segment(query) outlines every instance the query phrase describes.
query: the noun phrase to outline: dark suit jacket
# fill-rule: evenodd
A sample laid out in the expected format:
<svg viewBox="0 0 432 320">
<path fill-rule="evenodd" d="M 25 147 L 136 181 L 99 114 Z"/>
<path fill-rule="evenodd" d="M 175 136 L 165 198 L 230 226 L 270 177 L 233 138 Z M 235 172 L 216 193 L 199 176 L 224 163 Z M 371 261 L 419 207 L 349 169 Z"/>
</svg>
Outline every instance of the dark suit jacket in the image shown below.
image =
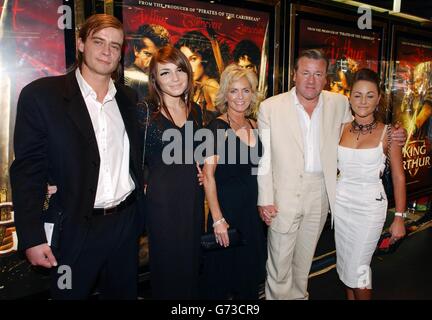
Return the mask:
<svg viewBox="0 0 432 320">
<path fill-rule="evenodd" d="M 84 240 L 91 219 L 97 188 L 100 161 L 97 143 L 93 127 L 74 72 L 62 76 L 50 77 L 37 80 L 26 86 L 21 92 L 18 103 L 14 140 L 15 159 L 10 169 L 10 174 L 15 215 L 15 220 L 20 249 L 26 249 L 46 242 L 43 224 L 43 213 L 42 209 L 48 182 L 56 184 L 59 190 L 51 200 L 62 210 L 64 219 L 60 236 L 60 254 L 72 259 L 78 254 Z M 132 89 L 116 84 L 117 93 L 115 97 L 130 141 L 130 172 L 140 197 L 142 188 L 141 159 L 138 137 L 136 114 L 136 94 Z"/>
</svg>

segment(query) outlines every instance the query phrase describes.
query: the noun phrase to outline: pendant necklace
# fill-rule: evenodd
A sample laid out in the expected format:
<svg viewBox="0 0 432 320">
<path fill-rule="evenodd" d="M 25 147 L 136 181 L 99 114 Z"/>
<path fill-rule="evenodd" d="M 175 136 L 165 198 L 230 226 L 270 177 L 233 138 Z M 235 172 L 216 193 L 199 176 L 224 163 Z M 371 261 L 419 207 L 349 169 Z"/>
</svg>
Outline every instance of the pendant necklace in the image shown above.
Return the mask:
<svg viewBox="0 0 432 320">
<path fill-rule="evenodd" d="M 364 135 L 368 133 L 371 134 L 373 129 L 375 129 L 376 128 L 378 124 L 376 120 L 375 118 L 371 123 L 362 125 L 357 123 L 354 119 L 351 123 L 351 125 L 350 132 L 355 133 L 357 133 L 357 138 L 355 139 L 359 140 L 359 138 L 360 134 Z"/>
<path fill-rule="evenodd" d="M 247 128 L 247 121 L 246 124 L 242 126 L 240 125 L 235 121 L 229 117 L 228 113 L 226 114 L 227 116 L 227 118 L 229 126 L 231 127 L 231 119 L 232 121 L 232 122 L 236 124 L 239 128 L 236 130 L 245 129 Z"/>
</svg>

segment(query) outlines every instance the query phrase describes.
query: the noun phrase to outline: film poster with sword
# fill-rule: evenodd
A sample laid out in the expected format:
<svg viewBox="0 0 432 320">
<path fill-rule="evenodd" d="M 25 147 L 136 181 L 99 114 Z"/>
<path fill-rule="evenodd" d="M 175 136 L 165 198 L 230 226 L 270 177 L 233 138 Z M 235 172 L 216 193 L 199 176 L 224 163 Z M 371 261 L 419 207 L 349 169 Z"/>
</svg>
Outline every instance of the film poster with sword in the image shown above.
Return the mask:
<svg viewBox="0 0 432 320">
<path fill-rule="evenodd" d="M 309 19 L 305 17 L 300 19 L 297 28 L 296 40 L 297 44 L 296 56 L 303 50 L 310 49 L 322 49 L 326 54 L 329 60 L 328 80 L 326 90 L 343 94 L 349 97 L 352 78 L 355 72 L 361 68 L 369 68 L 379 73 L 381 46 L 381 38 L 379 33 L 373 30 L 359 30 L 355 22 L 350 22 L 354 27 L 332 23 L 332 24 L 313 19 Z"/>
<path fill-rule="evenodd" d="M 393 79 L 391 91 L 393 112 L 393 121 L 397 120 L 401 122 L 407 131 L 408 137 L 407 141 L 403 149 L 403 163 L 406 175 L 407 183 L 407 191 L 408 195 L 412 194 L 419 195 L 430 192 L 432 175 L 431 158 L 432 150 L 431 146 L 432 138 L 432 45 L 430 41 L 416 39 L 412 37 L 405 36 L 401 36 L 396 38 L 395 56 L 393 68 Z"/>
<path fill-rule="evenodd" d="M 152 39 L 143 25 L 152 25 L 153 30 L 169 39 L 169 43 L 179 48 L 184 47 L 182 51 L 190 60 L 194 74 L 195 92 L 194 100 L 203 108 L 211 111 L 215 110 L 214 99 L 219 86 L 220 74 L 229 63 L 238 62 L 238 52 L 245 52 L 251 62 L 250 67 L 257 73 L 259 80 L 259 89 L 265 96 L 267 92 L 268 66 L 268 35 L 269 13 L 241 8 L 203 2 L 184 0 L 165 0 L 160 2 L 152 1 L 124 0 L 122 12 L 127 41 L 126 52 L 124 61 L 126 84 L 128 84 L 128 71 L 131 78 L 141 78 L 143 87 L 135 87 L 139 94 L 148 91 L 145 87 L 146 77 L 146 71 L 145 63 L 135 63 L 139 48 L 134 47 L 134 42 L 146 37 Z M 157 39 L 154 43 L 157 48 L 167 41 L 157 43 Z M 140 76 L 140 71 L 137 65 L 143 71 Z M 200 61 L 203 69 L 199 68 Z"/>
<path fill-rule="evenodd" d="M 4 297 L 10 299 L 31 294 L 45 288 L 47 283 L 46 279 L 34 273 L 28 263 L 16 252 L 18 241 L 14 224 L 14 215 L 9 184 L 8 170 L 13 160 L 13 135 L 18 97 L 23 87 L 34 80 L 43 77 L 63 74 L 66 68 L 64 31 L 58 27 L 58 21 L 61 15 L 57 12 L 63 4 L 63 0 L 41 0 L 37 1 L 23 0 L 0 0 L 0 162 L 0 285 L 0 299 Z"/>
</svg>

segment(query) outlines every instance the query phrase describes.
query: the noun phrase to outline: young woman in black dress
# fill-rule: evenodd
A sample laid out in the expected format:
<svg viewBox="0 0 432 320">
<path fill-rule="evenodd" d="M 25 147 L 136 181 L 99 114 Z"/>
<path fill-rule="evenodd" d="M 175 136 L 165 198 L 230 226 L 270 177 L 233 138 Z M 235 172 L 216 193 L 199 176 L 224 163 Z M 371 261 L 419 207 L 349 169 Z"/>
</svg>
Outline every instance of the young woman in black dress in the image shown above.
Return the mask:
<svg viewBox="0 0 432 320">
<path fill-rule="evenodd" d="M 153 299 L 189 299 L 198 298 L 198 277 L 200 258 L 200 237 L 202 229 L 203 209 L 203 192 L 197 180 L 197 169 L 193 156 L 194 146 L 193 135 L 201 127 L 202 121 L 200 108 L 192 101 L 193 95 L 192 70 L 186 57 L 177 49 L 167 45 L 159 50 L 150 63 L 149 88 L 150 99 L 141 105 L 139 116 L 142 127 L 142 138 L 145 143 L 145 161 L 149 172 L 146 184 L 146 226 L 149 239 L 149 257 L 151 290 Z"/>
</svg>

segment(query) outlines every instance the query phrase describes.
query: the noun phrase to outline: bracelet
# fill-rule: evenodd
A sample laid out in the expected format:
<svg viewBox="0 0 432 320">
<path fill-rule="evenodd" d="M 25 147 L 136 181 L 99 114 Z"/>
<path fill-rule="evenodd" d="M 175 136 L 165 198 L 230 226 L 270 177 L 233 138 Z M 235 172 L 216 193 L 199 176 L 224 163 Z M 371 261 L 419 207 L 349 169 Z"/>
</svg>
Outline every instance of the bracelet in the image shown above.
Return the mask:
<svg viewBox="0 0 432 320">
<path fill-rule="evenodd" d="M 394 215 L 400 217 L 405 218 L 407 217 L 407 213 L 405 212 L 395 212 Z"/>
<path fill-rule="evenodd" d="M 214 222 L 212 226 L 213 226 L 213 228 L 218 225 L 224 222 L 226 222 L 224 218 L 222 218 Z"/>
</svg>

